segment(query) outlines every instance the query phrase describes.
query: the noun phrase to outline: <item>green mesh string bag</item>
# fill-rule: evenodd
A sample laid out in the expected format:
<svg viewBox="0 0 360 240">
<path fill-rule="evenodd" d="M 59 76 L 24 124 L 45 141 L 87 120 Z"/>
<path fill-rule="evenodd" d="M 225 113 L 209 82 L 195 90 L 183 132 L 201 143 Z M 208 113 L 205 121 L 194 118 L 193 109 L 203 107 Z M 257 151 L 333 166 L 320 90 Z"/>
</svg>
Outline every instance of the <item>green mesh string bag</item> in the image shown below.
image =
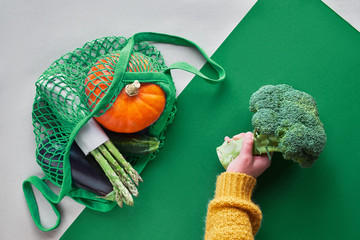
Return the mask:
<svg viewBox="0 0 360 240">
<path fill-rule="evenodd" d="M 99 211 L 109 211 L 117 205 L 127 204 L 132 205 L 132 197 L 138 194 L 135 186 L 141 179 L 139 174 L 146 166 L 149 161 L 155 159 L 165 142 L 164 132 L 173 119 L 176 111 L 176 93 L 175 86 L 170 73 L 170 69 L 181 69 L 197 75 L 208 81 L 221 81 L 226 77 L 223 68 L 207 56 L 205 52 L 193 42 L 180 37 L 157 33 L 144 32 L 138 33 L 127 39 L 123 37 L 107 37 L 94 40 L 75 50 L 64 55 L 54 62 L 39 78 L 36 82 L 36 92 L 33 108 L 32 115 L 36 144 L 36 161 L 46 175 L 42 178 L 33 175 L 23 182 L 23 191 L 32 217 L 38 228 L 44 231 L 55 229 L 60 224 L 60 214 L 56 206 L 64 197 L 68 196 L 87 207 Z M 117 103 L 125 90 L 135 87 L 137 92 L 146 86 L 151 86 L 161 92 L 164 99 L 161 111 L 151 120 L 151 110 L 143 114 L 150 122 L 137 130 L 138 125 L 132 126 L 124 121 L 124 126 L 120 123 L 130 114 L 131 110 L 124 110 L 120 107 L 127 107 L 126 102 Z M 217 78 L 210 78 L 186 62 L 178 62 L 166 67 L 163 57 L 157 49 L 147 42 L 168 43 L 193 47 L 199 51 L 218 74 Z M 145 154 L 140 154 L 132 152 L 122 153 L 114 143 L 112 137 L 117 138 L 121 134 L 106 126 L 102 119 L 109 123 L 107 116 L 116 107 L 120 106 L 116 113 L 120 120 L 116 122 L 120 129 L 133 129 L 129 133 L 134 133 L 140 136 L 145 136 L 158 141 L 156 150 Z M 56 224 L 51 227 L 44 227 L 41 221 L 32 186 L 37 188 L 52 207 L 58 218 Z M 90 187 L 74 180 L 78 175 L 87 180 L 94 176 L 94 181 L 88 180 Z M 56 195 L 48 185 L 48 181 L 60 188 L 60 192 Z M 100 188 L 108 191 L 95 191 L 97 183 L 103 184 Z M 86 159 L 82 162 L 73 162 L 73 159 Z M 139 113 L 134 113 L 135 118 L 143 116 Z M 121 135 L 128 135 L 126 131 Z"/>
</svg>

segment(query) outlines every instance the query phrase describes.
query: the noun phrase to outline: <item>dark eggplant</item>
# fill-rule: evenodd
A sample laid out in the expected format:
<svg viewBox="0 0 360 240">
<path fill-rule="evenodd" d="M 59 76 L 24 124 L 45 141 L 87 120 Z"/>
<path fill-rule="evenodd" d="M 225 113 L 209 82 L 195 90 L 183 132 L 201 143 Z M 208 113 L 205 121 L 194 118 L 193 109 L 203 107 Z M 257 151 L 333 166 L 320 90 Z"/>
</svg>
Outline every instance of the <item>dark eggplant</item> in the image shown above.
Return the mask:
<svg viewBox="0 0 360 240">
<path fill-rule="evenodd" d="M 74 142 L 71 147 L 69 154 L 69 159 L 71 167 L 71 171 L 72 179 L 73 184 L 78 187 L 92 192 L 100 196 L 105 196 L 113 190 L 113 187 L 110 182 L 101 168 L 95 160 L 91 155 L 85 156 L 84 154 L 75 142 Z M 39 148 L 40 150 L 37 155 L 38 161 L 42 168 L 50 169 L 50 175 L 57 175 L 63 173 L 62 168 L 62 162 L 60 161 L 61 155 L 64 152 L 65 144 L 61 144 L 57 143 L 51 139 L 45 138 Z M 48 159 L 51 158 L 51 161 Z"/>
<path fill-rule="evenodd" d="M 75 185 L 83 189 L 85 189 L 99 195 L 104 196 L 110 193 L 113 189 L 112 185 L 99 165 L 90 154 L 87 158 L 75 142 L 71 146 L 69 157 L 71 167 L 71 171 L 73 182 Z"/>
</svg>

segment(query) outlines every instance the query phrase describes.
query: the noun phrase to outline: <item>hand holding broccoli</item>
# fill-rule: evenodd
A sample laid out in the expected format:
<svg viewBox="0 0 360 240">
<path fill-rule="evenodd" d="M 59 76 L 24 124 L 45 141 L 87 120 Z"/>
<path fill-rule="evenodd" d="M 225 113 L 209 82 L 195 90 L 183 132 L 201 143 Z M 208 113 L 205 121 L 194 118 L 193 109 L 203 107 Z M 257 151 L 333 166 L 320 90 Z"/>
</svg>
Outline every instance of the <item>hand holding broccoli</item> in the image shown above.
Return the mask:
<svg viewBox="0 0 360 240">
<path fill-rule="evenodd" d="M 267 155 L 257 156 L 253 156 L 253 134 L 250 132 L 246 133 L 242 133 L 233 137 L 233 139 L 226 137 L 224 140 L 228 142 L 235 141 L 242 139 L 242 144 L 240 154 L 231 162 L 227 168 L 227 172 L 234 172 L 243 173 L 251 176 L 255 178 L 259 176 L 270 166 L 271 162 Z"/>
<path fill-rule="evenodd" d="M 296 162 L 302 167 L 310 167 L 315 162 L 325 146 L 327 138 L 322 122 L 320 120 L 316 101 L 313 97 L 306 93 L 295 89 L 290 86 L 285 84 L 275 86 L 271 85 L 263 86 L 250 97 L 250 109 L 254 114 L 252 118 L 252 124 L 254 128 L 254 140 L 253 155 L 261 155 L 266 153 L 270 156 L 270 152 L 281 152 L 284 158 Z M 242 146 L 242 139 L 234 141 L 225 141 L 217 150 L 220 161 L 226 170 L 230 162 L 238 156 Z"/>
</svg>

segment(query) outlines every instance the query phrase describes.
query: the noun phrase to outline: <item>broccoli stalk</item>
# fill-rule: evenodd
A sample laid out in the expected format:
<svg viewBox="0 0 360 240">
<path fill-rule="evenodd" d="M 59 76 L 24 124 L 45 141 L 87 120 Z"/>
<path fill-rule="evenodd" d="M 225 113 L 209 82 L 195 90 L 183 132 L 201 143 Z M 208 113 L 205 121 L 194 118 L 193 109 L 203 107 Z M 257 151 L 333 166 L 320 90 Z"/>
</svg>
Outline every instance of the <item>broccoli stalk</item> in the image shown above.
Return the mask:
<svg viewBox="0 0 360 240">
<path fill-rule="evenodd" d="M 254 137 L 253 151 L 253 155 L 260 155 L 267 154 L 271 160 L 271 153 L 276 152 L 281 152 L 278 146 L 278 140 L 273 136 L 269 136 L 261 134 L 255 131 L 253 135 Z M 225 141 L 221 146 L 217 147 L 216 151 L 222 165 L 226 169 L 232 160 L 236 158 L 240 154 L 243 138 L 235 140 Z"/>
<path fill-rule="evenodd" d="M 272 152 L 281 152 L 284 158 L 298 163 L 302 167 L 311 167 L 315 161 L 323 150 L 327 139 L 323 125 L 319 118 L 318 108 L 315 99 L 307 93 L 293 89 L 291 86 L 284 84 L 274 86 L 272 85 L 263 86 L 250 97 L 250 109 L 254 114 L 252 118 L 252 124 L 254 128 L 254 155 L 270 154 Z M 220 161 L 226 170 L 229 163 L 239 154 L 241 149 L 242 139 L 237 140 L 226 141 L 216 149 Z"/>
</svg>

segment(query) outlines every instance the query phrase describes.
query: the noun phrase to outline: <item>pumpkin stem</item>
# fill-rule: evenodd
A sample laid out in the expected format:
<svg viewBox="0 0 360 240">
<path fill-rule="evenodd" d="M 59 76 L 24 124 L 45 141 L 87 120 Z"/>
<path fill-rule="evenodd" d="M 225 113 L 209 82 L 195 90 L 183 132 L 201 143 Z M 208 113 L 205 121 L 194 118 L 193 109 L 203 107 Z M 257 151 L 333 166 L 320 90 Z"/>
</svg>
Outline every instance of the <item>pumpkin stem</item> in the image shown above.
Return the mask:
<svg viewBox="0 0 360 240">
<path fill-rule="evenodd" d="M 134 81 L 134 82 L 125 86 L 125 91 L 130 97 L 133 96 L 137 95 L 140 87 L 141 85 L 139 81 L 137 80 Z"/>
</svg>

